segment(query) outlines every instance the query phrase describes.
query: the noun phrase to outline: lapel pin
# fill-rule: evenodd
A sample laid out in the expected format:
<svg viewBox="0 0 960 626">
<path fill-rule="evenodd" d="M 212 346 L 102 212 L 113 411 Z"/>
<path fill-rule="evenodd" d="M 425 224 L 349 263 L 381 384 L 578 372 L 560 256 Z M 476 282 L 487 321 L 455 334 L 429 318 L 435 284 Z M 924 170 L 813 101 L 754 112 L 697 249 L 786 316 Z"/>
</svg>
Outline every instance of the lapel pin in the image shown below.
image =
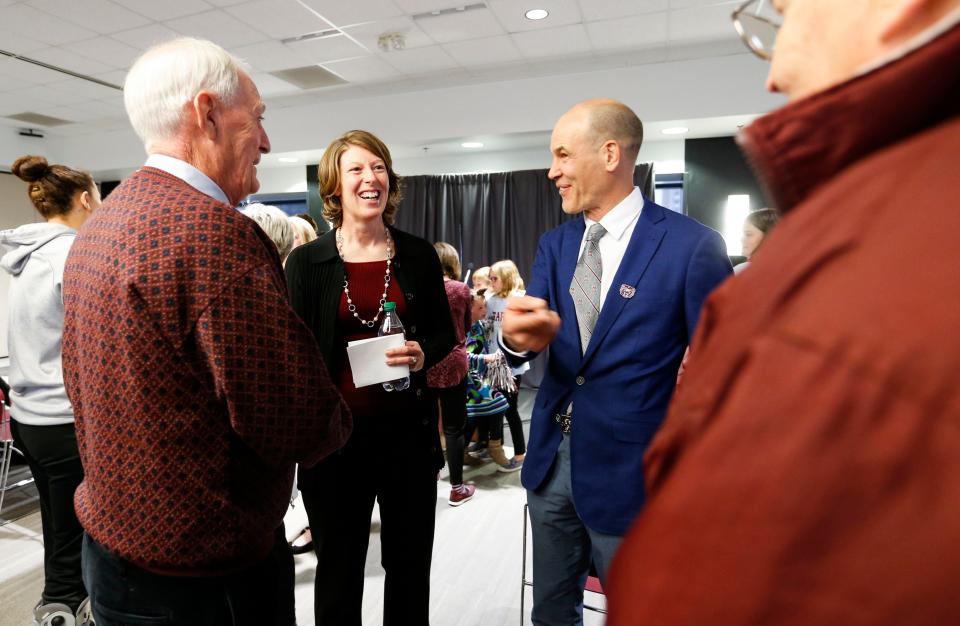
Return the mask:
<svg viewBox="0 0 960 626">
<path fill-rule="evenodd" d="M 633 286 L 626 284 L 621 284 L 619 292 L 622 297 L 626 299 L 631 299 L 635 294 L 635 289 Z"/>
</svg>

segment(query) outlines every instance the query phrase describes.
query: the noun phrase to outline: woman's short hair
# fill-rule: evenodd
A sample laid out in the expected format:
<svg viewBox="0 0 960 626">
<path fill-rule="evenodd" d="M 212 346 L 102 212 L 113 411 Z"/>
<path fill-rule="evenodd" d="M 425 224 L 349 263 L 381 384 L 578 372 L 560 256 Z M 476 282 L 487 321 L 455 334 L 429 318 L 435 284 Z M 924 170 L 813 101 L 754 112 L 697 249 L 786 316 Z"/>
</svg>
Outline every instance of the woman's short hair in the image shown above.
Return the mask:
<svg viewBox="0 0 960 626">
<path fill-rule="evenodd" d="M 28 155 L 21 157 L 14 162 L 11 169 L 13 174 L 28 183 L 28 195 L 36 210 L 46 219 L 53 217 L 67 215 L 72 209 L 75 196 L 83 191 L 92 192 L 95 187 L 95 182 L 89 173 L 61 165 L 50 165 L 45 157 Z"/>
<path fill-rule="evenodd" d="M 748 214 L 746 218 L 748 222 L 759 230 L 765 235 L 769 233 L 779 221 L 780 217 L 779 213 L 776 209 L 768 208 L 762 208 Z"/>
<path fill-rule="evenodd" d="M 152 47 L 136 60 L 127 75 L 124 84 L 124 103 L 131 124 L 149 152 L 155 142 L 166 140 L 175 135 L 183 121 L 184 106 L 193 100 L 200 91 L 208 91 L 215 94 L 227 104 L 232 104 L 241 93 L 240 73 L 247 71 L 244 63 L 213 42 L 183 36 Z"/>
<path fill-rule="evenodd" d="M 523 284 L 517 267 L 511 259 L 498 261 L 490 267 L 490 276 L 497 276 L 500 280 L 500 287 L 498 291 L 493 294 L 500 297 L 507 297 L 513 294 L 516 290 L 521 289 Z"/>
<path fill-rule="evenodd" d="M 255 221 L 275 245 L 281 260 L 284 261 L 292 249 L 294 241 L 294 235 L 293 228 L 287 215 L 279 208 L 259 203 L 251 203 L 241 209 L 241 213 Z"/>
<path fill-rule="evenodd" d="M 288 219 L 296 237 L 300 240 L 300 245 L 312 242 L 317 239 L 317 233 L 306 221 L 297 217 L 289 217 Z"/>
<path fill-rule="evenodd" d="M 435 242 L 434 247 L 439 256 L 444 275 L 452 280 L 460 280 L 461 272 L 461 264 L 457 250 L 451 244 L 444 242 Z"/>
<path fill-rule="evenodd" d="M 316 233 L 318 233 L 318 225 L 312 216 L 307 213 L 299 213 L 291 217 L 295 217 L 308 223 L 314 231 Z"/>
<path fill-rule="evenodd" d="M 389 188 L 386 206 L 382 216 L 384 224 L 393 224 L 396 212 L 402 199 L 401 179 L 393 170 L 390 152 L 384 143 L 372 133 L 362 130 L 351 130 L 331 142 L 321 158 L 318 168 L 319 191 L 323 204 L 322 217 L 336 228 L 342 225 L 343 214 L 340 196 L 341 188 L 340 158 L 352 146 L 364 148 L 383 160 L 388 172 Z"/>
</svg>

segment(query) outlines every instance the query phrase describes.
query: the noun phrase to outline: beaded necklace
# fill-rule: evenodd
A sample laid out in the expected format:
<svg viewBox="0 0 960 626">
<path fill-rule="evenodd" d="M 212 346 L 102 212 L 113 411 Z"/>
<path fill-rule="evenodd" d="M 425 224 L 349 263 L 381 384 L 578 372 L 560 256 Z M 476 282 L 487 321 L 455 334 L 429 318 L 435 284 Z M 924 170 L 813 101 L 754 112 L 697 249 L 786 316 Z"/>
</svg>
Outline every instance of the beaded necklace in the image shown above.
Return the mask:
<svg viewBox="0 0 960 626">
<path fill-rule="evenodd" d="M 369 328 L 373 328 L 384 309 L 390 281 L 391 281 L 391 268 L 393 252 L 393 242 L 388 229 L 385 229 L 386 239 L 386 269 L 384 279 L 384 290 L 381 298 L 379 302 L 379 308 L 374 318 L 370 320 L 366 320 L 360 317 L 357 311 L 357 307 L 352 301 L 349 290 L 349 283 L 346 273 L 346 267 L 344 267 L 344 275 L 343 290 L 347 300 L 348 306 L 348 310 L 360 323 Z M 346 266 L 346 260 L 343 254 L 343 246 L 342 229 L 337 227 L 336 236 L 336 244 L 339 256 Z"/>
</svg>

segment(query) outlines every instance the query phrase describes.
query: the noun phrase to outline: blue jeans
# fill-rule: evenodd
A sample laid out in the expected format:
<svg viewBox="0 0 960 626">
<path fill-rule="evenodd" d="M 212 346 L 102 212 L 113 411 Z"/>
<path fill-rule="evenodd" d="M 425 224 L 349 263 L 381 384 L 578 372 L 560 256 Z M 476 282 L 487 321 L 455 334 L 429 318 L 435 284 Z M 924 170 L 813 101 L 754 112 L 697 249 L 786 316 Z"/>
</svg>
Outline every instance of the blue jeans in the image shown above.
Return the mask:
<svg viewBox="0 0 960 626">
<path fill-rule="evenodd" d="M 213 577 L 179 577 L 156 574 L 140 568 L 109 551 L 85 533 L 83 540 L 83 577 L 88 589 L 96 624 L 100 626 L 145 625 L 164 624 L 218 626 L 291 626 L 295 625 L 293 557 L 290 553 L 282 527 L 276 531 L 274 548 L 264 560 L 237 573 Z"/>
<path fill-rule="evenodd" d="M 570 438 L 564 434 L 550 473 L 538 490 L 527 492 L 533 540 L 533 599 L 532 622 L 537 626 L 582 626 L 583 592 L 591 561 L 595 566 L 602 584 L 606 583 L 606 576 L 614 554 L 622 540 L 622 536 L 602 534 L 589 529 L 577 514 L 572 497 L 570 462 Z"/>
</svg>

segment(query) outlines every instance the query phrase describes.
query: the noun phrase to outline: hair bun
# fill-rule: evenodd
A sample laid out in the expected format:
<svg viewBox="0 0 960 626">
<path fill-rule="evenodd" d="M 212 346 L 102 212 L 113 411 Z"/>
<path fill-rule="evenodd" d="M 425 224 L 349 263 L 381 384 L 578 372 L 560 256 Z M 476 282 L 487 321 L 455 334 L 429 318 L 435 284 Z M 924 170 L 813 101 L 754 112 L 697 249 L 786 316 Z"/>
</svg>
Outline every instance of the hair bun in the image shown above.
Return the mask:
<svg viewBox="0 0 960 626">
<path fill-rule="evenodd" d="M 51 170 L 46 157 L 29 155 L 17 159 L 13 164 L 11 169 L 13 174 L 26 182 L 35 182 L 41 179 Z"/>
</svg>

